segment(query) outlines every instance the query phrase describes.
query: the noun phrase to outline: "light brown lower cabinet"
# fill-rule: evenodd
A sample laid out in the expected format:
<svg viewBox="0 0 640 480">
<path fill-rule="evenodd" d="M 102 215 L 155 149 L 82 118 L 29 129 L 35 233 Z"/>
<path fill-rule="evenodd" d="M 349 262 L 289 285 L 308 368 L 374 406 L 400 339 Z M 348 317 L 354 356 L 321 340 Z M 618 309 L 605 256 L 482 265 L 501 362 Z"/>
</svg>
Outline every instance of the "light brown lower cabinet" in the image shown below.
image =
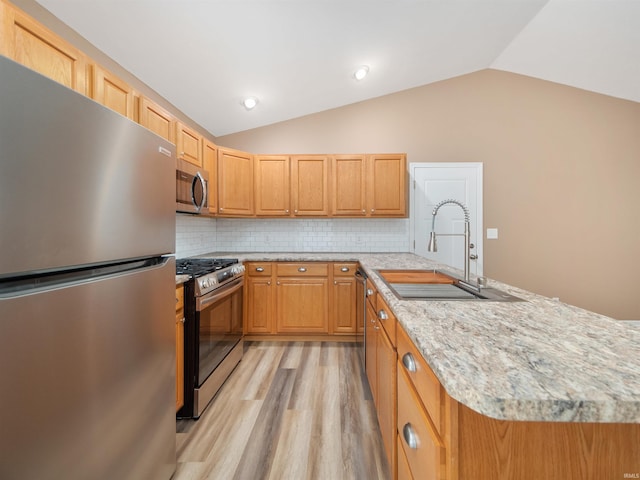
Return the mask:
<svg viewBox="0 0 640 480">
<path fill-rule="evenodd" d="M 330 333 L 337 335 L 346 334 L 355 334 L 357 329 L 356 325 L 357 311 L 358 305 L 356 301 L 356 281 L 355 274 L 357 267 L 357 263 L 333 263 L 333 278 L 330 302 L 331 306 Z"/>
<path fill-rule="evenodd" d="M 184 318 L 184 290 L 183 285 L 176 285 L 176 322 L 175 326 L 176 330 L 176 412 L 184 405 Z"/>
<path fill-rule="evenodd" d="M 395 338 L 396 318 L 390 314 L 390 310 L 381 297 L 372 294 L 369 298 L 375 298 L 375 307 L 372 300 L 367 301 L 366 333 L 366 371 L 376 410 L 384 447 L 392 472 L 396 472 L 396 455 L 397 451 L 396 426 L 397 401 L 396 376 L 397 375 Z"/>
<path fill-rule="evenodd" d="M 315 334 L 328 334 L 328 279 L 320 277 L 309 277 L 305 278 L 295 277 L 278 277 L 276 285 L 276 321 L 278 333 Z"/>
<path fill-rule="evenodd" d="M 452 399 L 442 387 L 403 329 L 398 325 L 398 376 L 397 432 L 398 458 L 396 469 L 398 479 L 430 480 L 529 480 L 550 479 L 593 480 L 627 478 L 638 478 L 629 475 L 640 474 L 640 424 L 504 421 L 485 416 Z"/>
<path fill-rule="evenodd" d="M 268 262 L 262 263 L 245 263 L 245 269 L 246 275 L 245 279 L 244 332 L 250 334 L 270 334 L 275 333 L 275 278 L 273 278 L 274 272 L 272 268 L 272 264 Z"/>
<path fill-rule="evenodd" d="M 356 327 L 355 271 L 357 263 L 307 262 L 246 262 L 245 301 L 245 333 L 257 335 L 269 334 L 302 335 L 356 334 Z"/>
</svg>

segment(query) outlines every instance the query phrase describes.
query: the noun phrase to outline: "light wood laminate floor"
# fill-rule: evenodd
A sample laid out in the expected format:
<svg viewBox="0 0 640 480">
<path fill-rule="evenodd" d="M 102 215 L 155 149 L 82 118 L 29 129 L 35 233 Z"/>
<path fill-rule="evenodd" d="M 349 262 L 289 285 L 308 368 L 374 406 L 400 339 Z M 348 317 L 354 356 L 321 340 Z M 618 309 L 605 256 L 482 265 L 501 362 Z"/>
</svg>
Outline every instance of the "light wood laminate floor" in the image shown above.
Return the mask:
<svg viewBox="0 0 640 480">
<path fill-rule="evenodd" d="M 388 480 L 389 470 L 370 392 L 359 358 L 356 344 L 333 342 L 262 342 L 245 342 L 245 356 L 199 420 L 179 420 L 177 424 L 177 444 L 178 464 L 173 480 L 198 480 L 203 479 L 228 480 L 341 480 Z"/>
</svg>

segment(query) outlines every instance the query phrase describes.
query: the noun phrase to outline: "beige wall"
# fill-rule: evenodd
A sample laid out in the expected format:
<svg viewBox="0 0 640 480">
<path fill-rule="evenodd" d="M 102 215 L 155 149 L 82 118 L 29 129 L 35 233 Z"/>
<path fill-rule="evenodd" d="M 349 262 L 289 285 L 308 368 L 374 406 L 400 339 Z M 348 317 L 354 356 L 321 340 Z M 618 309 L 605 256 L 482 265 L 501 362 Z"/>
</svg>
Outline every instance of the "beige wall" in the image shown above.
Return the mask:
<svg viewBox="0 0 640 480">
<path fill-rule="evenodd" d="M 484 227 L 499 227 L 499 240 L 485 240 L 485 274 L 490 277 L 619 319 L 640 319 L 640 296 L 638 280 L 640 227 L 637 218 L 640 205 L 640 104 L 621 100 L 519 75 L 493 70 L 486 70 L 341 108 L 217 139 L 218 144 L 258 153 L 304 152 L 407 152 L 409 162 L 484 162 Z"/>
</svg>

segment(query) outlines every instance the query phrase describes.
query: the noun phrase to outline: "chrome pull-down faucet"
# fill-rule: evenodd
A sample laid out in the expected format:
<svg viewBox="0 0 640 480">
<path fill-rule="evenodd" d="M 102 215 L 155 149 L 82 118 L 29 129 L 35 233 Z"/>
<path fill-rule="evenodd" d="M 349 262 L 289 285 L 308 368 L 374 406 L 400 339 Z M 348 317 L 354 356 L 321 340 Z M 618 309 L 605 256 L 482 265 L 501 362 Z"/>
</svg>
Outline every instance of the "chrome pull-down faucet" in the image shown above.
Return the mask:
<svg viewBox="0 0 640 480">
<path fill-rule="evenodd" d="M 432 213 L 432 226 L 430 234 L 430 237 L 427 248 L 428 252 L 437 252 L 437 248 L 435 228 L 435 221 L 438 210 L 444 205 L 449 204 L 455 204 L 462 208 L 464 215 L 464 243 L 464 281 L 469 283 L 469 271 L 470 259 L 477 259 L 477 255 L 471 255 L 470 250 L 475 247 L 470 242 L 470 216 L 468 208 L 462 203 L 454 199 L 447 199 L 438 203 L 435 207 Z M 439 234 L 437 235 L 458 236 L 462 234 Z"/>
</svg>

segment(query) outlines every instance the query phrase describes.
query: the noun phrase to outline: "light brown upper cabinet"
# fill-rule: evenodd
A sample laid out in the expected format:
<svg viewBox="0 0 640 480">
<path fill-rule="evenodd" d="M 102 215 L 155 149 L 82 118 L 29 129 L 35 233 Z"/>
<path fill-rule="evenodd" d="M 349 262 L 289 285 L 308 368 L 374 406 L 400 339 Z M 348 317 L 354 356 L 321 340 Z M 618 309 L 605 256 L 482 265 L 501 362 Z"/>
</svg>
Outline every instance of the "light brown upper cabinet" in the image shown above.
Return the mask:
<svg viewBox="0 0 640 480">
<path fill-rule="evenodd" d="M 199 133 L 188 126 L 180 122 L 176 122 L 176 153 L 178 158 L 189 162 L 199 167 L 203 167 L 202 150 L 202 143 L 203 137 Z"/>
<path fill-rule="evenodd" d="M 331 213 L 335 216 L 366 216 L 365 178 L 366 172 L 366 155 L 334 155 L 332 159 L 332 200 Z"/>
<path fill-rule="evenodd" d="M 209 215 L 215 215 L 218 211 L 218 198 L 217 194 L 218 190 L 218 184 L 217 180 L 218 176 L 217 169 L 217 146 L 208 140 L 203 138 L 203 155 L 204 169 L 209 173 L 209 178 L 207 188 Z"/>
<path fill-rule="evenodd" d="M 330 211 L 329 204 L 329 157 L 322 155 L 297 155 L 291 157 L 291 195 L 293 212 L 294 216 L 328 216 Z"/>
<path fill-rule="evenodd" d="M 266 155 L 255 156 L 255 189 L 256 215 L 261 216 L 289 216 L 291 211 L 290 204 L 290 161 L 288 156 Z"/>
<path fill-rule="evenodd" d="M 3 2 L 0 2 L 0 53 L 33 70 L 82 94 L 87 95 L 87 59 L 80 51 L 22 12 Z"/>
<path fill-rule="evenodd" d="M 91 98 L 110 109 L 117 112 L 126 117 L 132 119 L 134 118 L 134 92 L 132 87 L 116 76 L 97 65 L 92 66 Z"/>
<path fill-rule="evenodd" d="M 407 184 L 406 155 L 401 154 L 368 155 L 367 194 L 367 201 L 368 215 L 375 216 L 406 216 L 407 211 L 406 206 Z"/>
<path fill-rule="evenodd" d="M 144 96 L 138 97 L 138 111 L 137 115 L 138 123 L 170 142 L 175 144 L 175 119 L 170 113 L 153 102 Z"/>
<path fill-rule="evenodd" d="M 253 155 L 248 153 L 220 147 L 218 151 L 218 214 L 233 216 L 254 216 L 254 202 L 253 198 L 254 188 L 254 176 Z"/>
</svg>

